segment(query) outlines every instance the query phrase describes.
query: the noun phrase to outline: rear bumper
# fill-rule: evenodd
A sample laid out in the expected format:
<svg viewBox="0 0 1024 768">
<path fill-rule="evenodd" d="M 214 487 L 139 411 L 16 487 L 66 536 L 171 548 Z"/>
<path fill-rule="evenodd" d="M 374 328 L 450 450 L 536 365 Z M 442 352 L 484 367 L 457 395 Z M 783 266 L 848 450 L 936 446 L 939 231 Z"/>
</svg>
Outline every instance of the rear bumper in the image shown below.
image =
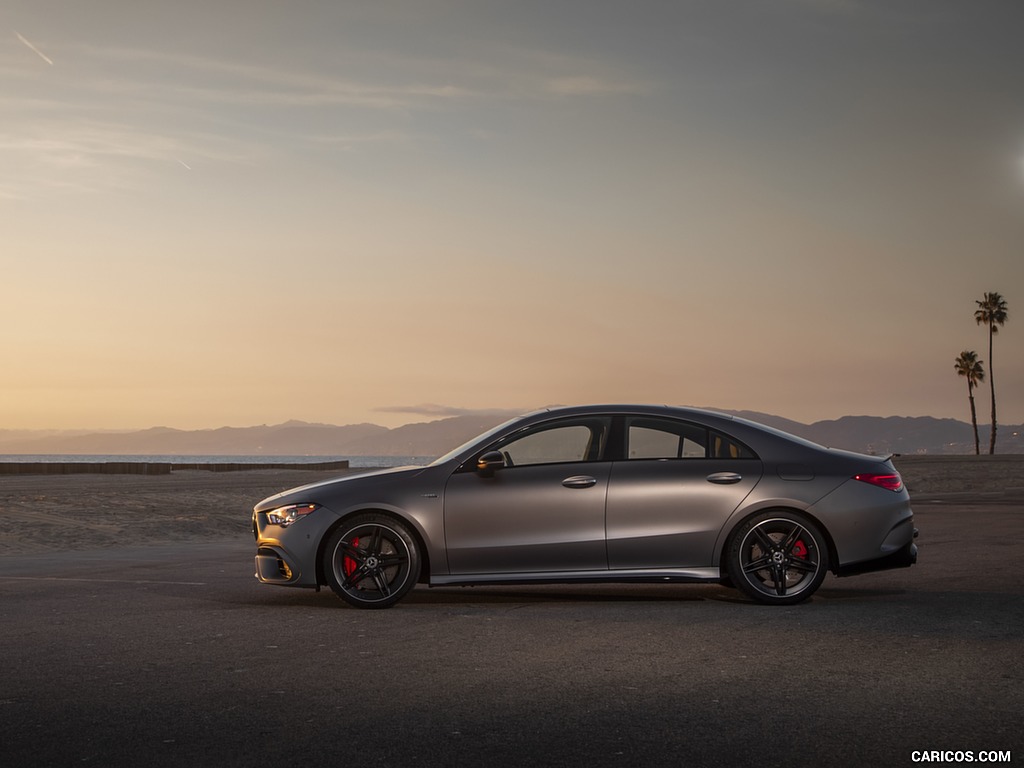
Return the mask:
<svg viewBox="0 0 1024 768">
<path fill-rule="evenodd" d="M 909 567 L 917 563 L 918 551 L 917 545 L 912 540 L 896 551 L 882 557 L 861 562 L 843 565 L 836 569 L 835 574 L 840 577 L 849 576 L 878 571 Z M 913 538 L 917 538 L 918 530 L 913 528 Z"/>
</svg>

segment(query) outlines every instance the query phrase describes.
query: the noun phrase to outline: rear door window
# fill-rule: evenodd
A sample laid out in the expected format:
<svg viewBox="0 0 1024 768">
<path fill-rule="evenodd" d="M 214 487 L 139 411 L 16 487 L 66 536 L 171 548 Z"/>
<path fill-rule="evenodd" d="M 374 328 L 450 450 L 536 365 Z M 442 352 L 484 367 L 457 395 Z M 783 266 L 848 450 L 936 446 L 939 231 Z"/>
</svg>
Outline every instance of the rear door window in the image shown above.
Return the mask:
<svg viewBox="0 0 1024 768">
<path fill-rule="evenodd" d="M 660 460 L 677 459 L 732 458 L 736 459 L 755 458 L 754 454 L 740 442 L 723 434 L 689 422 L 647 417 L 626 417 L 627 460 L 654 459 Z"/>
</svg>

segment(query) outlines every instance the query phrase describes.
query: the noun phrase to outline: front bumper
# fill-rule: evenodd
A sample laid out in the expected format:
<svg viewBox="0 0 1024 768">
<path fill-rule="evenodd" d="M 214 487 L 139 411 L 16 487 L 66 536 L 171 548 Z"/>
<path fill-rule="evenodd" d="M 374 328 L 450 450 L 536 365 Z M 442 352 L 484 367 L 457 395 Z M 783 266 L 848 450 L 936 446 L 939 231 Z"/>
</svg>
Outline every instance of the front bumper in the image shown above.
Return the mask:
<svg viewBox="0 0 1024 768">
<path fill-rule="evenodd" d="M 319 589 L 317 574 L 317 564 L 318 546 L 325 532 L 336 518 L 325 510 L 321 509 L 285 528 L 270 523 L 265 512 L 253 512 L 252 527 L 257 549 L 254 561 L 256 579 L 262 583 L 283 586 L 314 588 Z"/>
<path fill-rule="evenodd" d="M 300 583 L 301 572 L 293 561 L 289 558 L 287 553 L 272 547 L 262 546 L 257 551 L 255 558 L 255 578 L 263 583 L 287 586 L 307 586 Z"/>
</svg>

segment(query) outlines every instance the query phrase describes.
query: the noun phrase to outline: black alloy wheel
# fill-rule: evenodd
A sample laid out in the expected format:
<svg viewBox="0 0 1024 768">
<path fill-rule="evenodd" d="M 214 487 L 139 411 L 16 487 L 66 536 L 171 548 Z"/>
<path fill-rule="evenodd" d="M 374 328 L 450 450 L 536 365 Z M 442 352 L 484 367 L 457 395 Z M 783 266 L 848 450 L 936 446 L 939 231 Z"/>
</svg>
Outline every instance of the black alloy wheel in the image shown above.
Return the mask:
<svg viewBox="0 0 1024 768">
<path fill-rule="evenodd" d="M 345 521 L 331 536 L 324 551 L 323 571 L 329 586 L 344 601 L 358 608 L 387 608 L 399 601 L 416 585 L 420 571 L 420 559 L 416 541 L 403 524 L 385 515 L 364 514 Z"/>
<path fill-rule="evenodd" d="M 770 511 L 755 516 L 743 524 L 732 538 L 728 554 L 728 576 L 738 589 L 758 602 L 777 605 L 791 605 L 807 599 L 819 588 L 828 570 L 828 548 L 824 537 L 816 525 L 804 516 L 792 511 Z"/>
</svg>

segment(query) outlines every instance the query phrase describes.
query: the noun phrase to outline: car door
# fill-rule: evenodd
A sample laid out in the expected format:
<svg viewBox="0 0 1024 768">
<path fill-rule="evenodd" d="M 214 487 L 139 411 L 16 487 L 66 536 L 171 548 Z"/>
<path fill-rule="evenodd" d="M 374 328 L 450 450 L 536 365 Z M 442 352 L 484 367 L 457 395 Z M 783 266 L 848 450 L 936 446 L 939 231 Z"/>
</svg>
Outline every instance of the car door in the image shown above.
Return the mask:
<svg viewBox="0 0 1024 768">
<path fill-rule="evenodd" d="M 610 475 L 607 503 L 607 543 L 610 569 L 714 567 L 714 545 L 722 526 L 761 478 L 763 464 L 749 449 L 728 437 L 699 425 L 668 419 L 628 416 L 623 433 L 627 444 L 624 459 L 614 463 Z"/>
<path fill-rule="evenodd" d="M 451 574 L 536 573 L 607 569 L 605 538 L 605 504 L 611 463 L 603 460 L 610 427 L 610 417 L 591 417 L 558 420 L 529 428 L 497 442 L 479 453 L 500 451 L 505 459 L 505 465 L 485 474 L 475 470 L 475 459 L 448 479 L 444 495 L 445 537 Z"/>
</svg>

